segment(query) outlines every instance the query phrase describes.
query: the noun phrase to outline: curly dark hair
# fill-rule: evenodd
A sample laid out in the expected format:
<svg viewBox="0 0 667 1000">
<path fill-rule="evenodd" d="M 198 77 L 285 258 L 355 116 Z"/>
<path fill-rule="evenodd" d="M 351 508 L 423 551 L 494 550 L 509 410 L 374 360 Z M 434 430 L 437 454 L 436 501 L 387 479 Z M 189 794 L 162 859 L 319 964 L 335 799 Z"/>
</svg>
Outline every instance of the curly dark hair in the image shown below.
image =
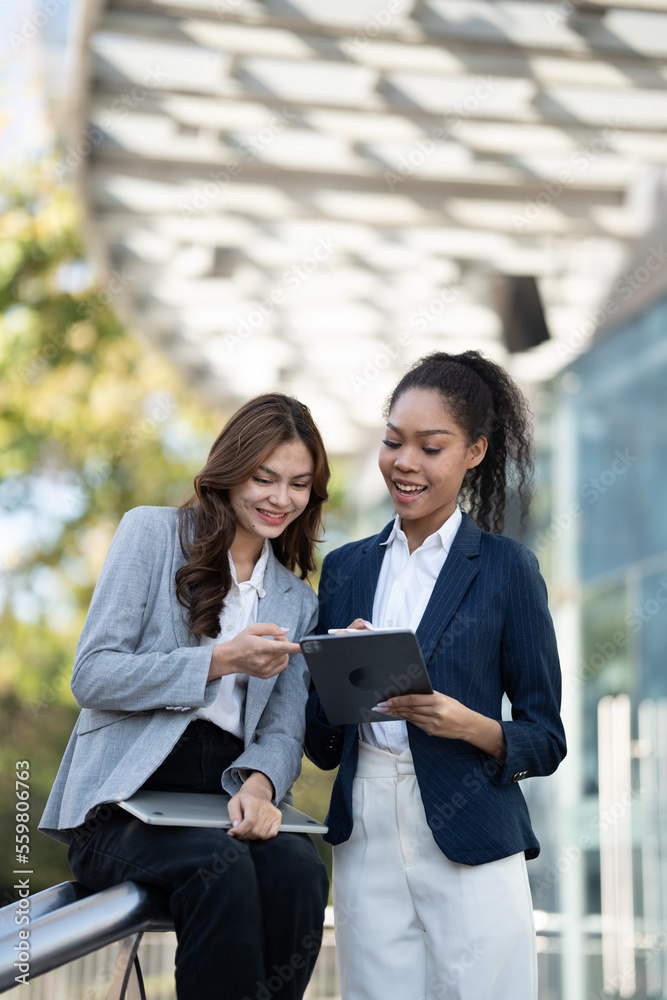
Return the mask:
<svg viewBox="0 0 667 1000">
<path fill-rule="evenodd" d="M 316 569 L 314 550 L 322 525 L 322 505 L 328 498 L 327 488 L 330 472 L 325 449 L 320 434 L 307 406 L 296 399 L 281 393 L 267 393 L 251 399 L 232 415 L 211 448 L 206 464 L 194 480 L 194 492 L 179 509 L 180 544 L 187 561 L 175 574 L 177 599 L 187 609 L 190 634 L 216 637 L 219 633 L 219 616 L 232 583 L 228 553 L 235 535 L 235 517 L 229 498 L 229 490 L 247 481 L 279 445 L 297 440 L 303 441 L 313 457 L 314 467 L 310 496 L 305 509 L 271 544 L 275 555 L 281 563 L 304 579 Z"/>
<path fill-rule="evenodd" d="M 488 441 L 487 453 L 481 463 L 466 472 L 459 497 L 470 515 L 482 529 L 500 534 L 504 528 L 506 507 L 510 491 L 516 495 L 519 504 L 521 528 L 524 528 L 532 494 L 534 463 L 532 451 L 532 415 L 521 391 L 503 368 L 476 351 L 470 350 L 456 355 L 443 352 L 434 352 L 422 358 L 403 376 L 387 402 L 385 413 L 387 417 L 399 396 L 411 389 L 436 391 L 440 394 L 449 413 L 465 432 L 470 445 L 483 435 Z"/>
</svg>

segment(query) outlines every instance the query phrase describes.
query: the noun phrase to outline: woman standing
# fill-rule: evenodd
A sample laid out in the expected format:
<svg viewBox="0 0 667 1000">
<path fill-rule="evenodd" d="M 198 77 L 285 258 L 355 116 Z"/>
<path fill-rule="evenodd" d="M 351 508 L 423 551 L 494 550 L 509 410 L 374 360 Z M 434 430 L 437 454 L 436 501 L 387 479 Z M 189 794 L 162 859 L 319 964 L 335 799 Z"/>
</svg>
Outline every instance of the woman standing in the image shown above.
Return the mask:
<svg viewBox="0 0 667 1000">
<path fill-rule="evenodd" d="M 553 773 L 566 752 L 560 713 L 560 669 L 545 587 L 533 552 L 502 534 L 509 479 L 514 479 L 524 515 L 527 508 L 531 466 L 528 411 L 519 390 L 501 368 L 472 350 L 457 356 L 438 352 L 421 359 L 401 380 L 390 398 L 379 464 L 397 515 L 377 536 L 343 546 L 325 558 L 320 587 L 320 632 L 339 627 L 396 627 L 416 630 L 435 693 L 395 697 L 378 707 L 388 721 L 340 728 L 329 725 L 315 691 L 309 698 L 306 752 L 323 769 L 340 765 L 332 796 L 327 838 L 334 846 L 334 900 L 342 998 L 348 1000 L 536 1000 L 535 934 L 525 860 L 540 852 L 518 782 L 527 777 Z M 501 721 L 503 694 L 512 702 L 512 721 Z M 458 499 L 465 499 L 470 515 L 460 511 Z"/>
<path fill-rule="evenodd" d="M 283 1000 L 301 999 L 319 950 L 328 886 L 325 870 L 309 837 L 280 831 L 280 804 L 300 773 L 308 674 L 295 639 L 308 632 L 316 620 L 316 597 L 303 578 L 311 572 L 329 474 L 323 443 L 306 406 L 277 392 L 251 400 L 228 420 L 195 481 L 195 494 L 180 508 L 139 507 L 126 514 L 116 532 L 97 584 L 75 656 L 71 690 L 82 709 L 41 822 L 43 831 L 68 844 L 73 876 L 96 891 L 129 879 L 155 884 L 167 890 L 177 935 L 176 978 L 179 1000 L 253 1000 L 268 989 Z M 230 794 L 231 836 L 219 829 L 148 826 L 115 805 L 141 788 Z"/>
</svg>

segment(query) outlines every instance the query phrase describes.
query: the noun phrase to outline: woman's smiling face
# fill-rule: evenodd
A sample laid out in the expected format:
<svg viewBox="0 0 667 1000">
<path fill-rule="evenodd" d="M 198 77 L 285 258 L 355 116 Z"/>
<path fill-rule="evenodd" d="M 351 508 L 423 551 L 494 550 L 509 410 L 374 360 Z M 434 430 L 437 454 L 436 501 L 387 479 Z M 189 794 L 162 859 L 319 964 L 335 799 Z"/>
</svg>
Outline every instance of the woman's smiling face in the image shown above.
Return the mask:
<svg viewBox="0 0 667 1000">
<path fill-rule="evenodd" d="M 401 516 L 403 529 L 413 549 L 440 527 L 455 510 L 457 498 L 466 472 L 481 462 L 487 449 L 486 437 L 470 443 L 465 432 L 450 414 L 440 393 L 431 390 L 411 389 L 404 392 L 394 403 L 387 422 L 386 435 L 380 448 L 379 465 L 396 511 Z"/>
<path fill-rule="evenodd" d="M 315 460 L 301 438 L 279 445 L 266 459 L 248 480 L 229 490 L 229 499 L 236 518 L 236 534 L 251 539 L 277 538 L 291 522 L 297 518 L 307 506 L 310 495 Z"/>
</svg>

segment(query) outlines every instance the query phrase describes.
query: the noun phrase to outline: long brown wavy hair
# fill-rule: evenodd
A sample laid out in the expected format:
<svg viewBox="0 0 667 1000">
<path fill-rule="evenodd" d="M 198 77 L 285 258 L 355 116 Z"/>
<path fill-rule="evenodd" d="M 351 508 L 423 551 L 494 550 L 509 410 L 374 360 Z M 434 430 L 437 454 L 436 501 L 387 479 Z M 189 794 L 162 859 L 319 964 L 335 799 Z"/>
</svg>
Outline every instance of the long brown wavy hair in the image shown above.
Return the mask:
<svg viewBox="0 0 667 1000">
<path fill-rule="evenodd" d="M 314 468 L 310 497 L 304 511 L 272 542 L 273 552 L 281 563 L 304 579 L 315 570 L 314 546 L 318 542 L 322 521 L 322 505 L 328 498 L 327 488 L 330 472 L 323 441 L 307 406 L 296 399 L 281 393 L 267 393 L 251 399 L 232 415 L 211 448 L 206 464 L 194 480 L 194 493 L 179 508 L 179 532 L 181 548 L 187 561 L 175 574 L 177 599 L 187 609 L 190 634 L 216 637 L 219 633 L 219 616 L 232 583 L 228 553 L 235 535 L 235 517 L 229 498 L 229 490 L 247 481 L 280 444 L 302 440 L 313 456 Z"/>
</svg>

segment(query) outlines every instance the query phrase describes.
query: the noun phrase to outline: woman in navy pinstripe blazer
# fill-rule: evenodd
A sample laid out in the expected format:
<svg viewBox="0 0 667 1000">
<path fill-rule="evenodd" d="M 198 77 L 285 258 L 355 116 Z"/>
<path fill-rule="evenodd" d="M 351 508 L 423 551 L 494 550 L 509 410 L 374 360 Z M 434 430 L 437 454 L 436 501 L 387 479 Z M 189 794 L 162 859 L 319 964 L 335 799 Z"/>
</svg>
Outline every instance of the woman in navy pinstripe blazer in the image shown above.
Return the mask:
<svg viewBox="0 0 667 1000">
<path fill-rule="evenodd" d="M 540 853 L 519 783 L 524 777 L 551 774 L 565 755 L 565 739 L 560 717 L 560 667 L 545 587 L 533 552 L 502 534 L 509 476 L 514 479 L 523 515 L 527 512 L 532 468 L 528 412 L 522 394 L 501 367 L 470 350 L 460 355 L 434 354 L 419 361 L 398 384 L 391 398 L 379 462 L 397 517 L 376 536 L 344 546 L 326 556 L 321 579 L 319 632 L 338 627 L 408 627 L 416 631 L 434 688 L 434 695 L 403 695 L 377 707 L 388 721 L 340 728 L 330 725 L 314 690 L 309 698 L 306 752 L 322 768 L 340 767 L 330 803 L 328 840 L 334 845 L 334 900 L 342 1000 L 534 1000 L 537 994 L 535 937 L 525 860 Z M 501 720 L 503 694 L 512 702 L 512 721 Z M 464 499 L 470 514 L 461 513 L 457 499 Z"/>
</svg>

